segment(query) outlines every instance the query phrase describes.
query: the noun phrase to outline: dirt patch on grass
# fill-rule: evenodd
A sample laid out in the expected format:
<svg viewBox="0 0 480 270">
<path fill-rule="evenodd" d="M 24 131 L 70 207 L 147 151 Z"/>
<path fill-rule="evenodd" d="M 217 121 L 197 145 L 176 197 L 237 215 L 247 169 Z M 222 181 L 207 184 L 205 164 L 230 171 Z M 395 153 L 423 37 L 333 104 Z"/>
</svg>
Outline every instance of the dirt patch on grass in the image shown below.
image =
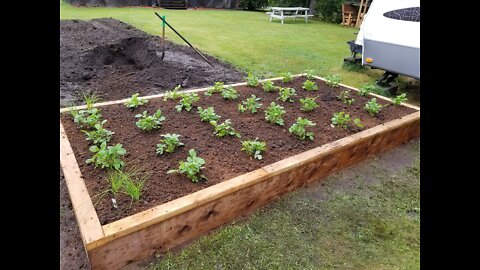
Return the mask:
<svg viewBox="0 0 480 270">
<path fill-rule="evenodd" d="M 137 92 L 141 95 L 157 94 L 172 89 L 177 85 L 187 88 L 201 87 L 212 85 L 217 81 L 222 81 L 228 83 L 241 82 L 245 75 L 213 57 L 206 55 L 207 59 L 213 63 L 214 67 L 209 66 L 204 60 L 189 47 L 166 42 L 165 57 L 161 60 L 161 53 L 160 38 L 150 35 L 122 22 L 112 19 L 95 19 L 90 21 L 72 20 L 60 20 L 60 106 L 64 107 L 72 103 L 81 104 L 81 92 L 94 92 L 104 100 L 114 100 L 126 98 Z"/>
</svg>

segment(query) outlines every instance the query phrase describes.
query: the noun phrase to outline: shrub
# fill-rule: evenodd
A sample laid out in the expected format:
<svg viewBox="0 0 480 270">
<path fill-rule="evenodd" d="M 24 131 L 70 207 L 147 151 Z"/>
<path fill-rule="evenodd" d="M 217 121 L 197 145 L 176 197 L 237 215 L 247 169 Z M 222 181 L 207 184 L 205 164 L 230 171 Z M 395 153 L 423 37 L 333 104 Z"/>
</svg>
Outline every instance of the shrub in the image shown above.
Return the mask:
<svg viewBox="0 0 480 270">
<path fill-rule="evenodd" d="M 319 16 L 320 19 L 327 22 L 336 23 L 340 23 L 342 18 L 341 12 L 342 8 L 341 8 L 344 1 L 342 0 L 317 0 L 316 8 L 315 10 L 315 14 Z"/>
<path fill-rule="evenodd" d="M 240 0 L 239 7 L 244 10 L 252 10 L 250 11 L 257 10 L 261 10 L 267 7 L 268 5 L 268 0 Z"/>
</svg>

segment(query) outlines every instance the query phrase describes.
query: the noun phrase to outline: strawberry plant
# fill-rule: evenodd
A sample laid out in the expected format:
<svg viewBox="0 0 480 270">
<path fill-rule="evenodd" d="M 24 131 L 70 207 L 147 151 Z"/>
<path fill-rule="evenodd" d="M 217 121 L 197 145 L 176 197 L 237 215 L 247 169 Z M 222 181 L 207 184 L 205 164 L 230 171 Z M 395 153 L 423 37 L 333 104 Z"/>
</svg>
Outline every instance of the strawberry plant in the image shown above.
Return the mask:
<svg viewBox="0 0 480 270">
<path fill-rule="evenodd" d="M 144 99 L 142 99 L 138 98 L 139 94 L 140 93 L 137 93 L 133 95 L 132 96 L 125 104 L 127 107 L 132 109 L 136 108 L 141 105 L 148 103 L 148 100 Z"/>
<path fill-rule="evenodd" d="M 223 137 L 227 135 L 233 136 L 237 136 L 239 138 L 241 137 L 240 133 L 236 131 L 235 130 L 231 125 L 231 123 L 230 119 L 226 119 L 223 124 L 218 124 L 217 121 L 210 121 L 210 122 L 214 127 L 215 129 L 214 134 L 218 137 Z"/>
<path fill-rule="evenodd" d="M 98 108 L 90 107 L 92 108 L 88 108 L 79 110 L 70 110 L 70 112 L 73 118 L 75 123 L 79 123 L 80 127 L 94 128 L 95 126 L 100 120 L 102 116 L 99 109 Z"/>
<path fill-rule="evenodd" d="M 224 99 L 233 100 L 237 99 L 239 95 L 236 89 L 230 86 L 231 87 L 224 88 L 221 93 L 221 94 Z"/>
<path fill-rule="evenodd" d="M 319 107 L 319 105 L 314 101 L 319 97 L 311 98 L 308 97 L 304 99 L 300 99 L 300 103 L 302 104 L 301 109 L 302 111 L 309 112 L 314 110 L 314 109 Z"/>
<path fill-rule="evenodd" d="M 138 114 L 134 116 L 137 118 L 141 118 L 136 122 L 136 126 L 145 131 L 151 131 L 155 129 L 157 129 L 161 127 L 162 123 L 165 119 L 164 115 L 163 117 L 161 111 L 161 110 L 158 109 L 155 114 L 151 115 L 152 116 L 147 116 L 147 111 L 145 111 L 141 114 Z"/>
<path fill-rule="evenodd" d="M 103 120 L 102 122 L 95 124 L 94 129 L 95 130 L 90 131 L 82 130 L 86 135 L 87 136 L 86 140 L 91 141 L 94 145 L 100 144 L 104 142 L 106 143 L 110 141 L 112 136 L 115 133 L 103 127 L 103 126 L 107 121 L 108 120 Z"/>
<path fill-rule="evenodd" d="M 292 74 L 289 72 L 286 72 L 279 74 L 283 77 L 282 80 L 284 83 L 291 82 L 293 79 Z"/>
<path fill-rule="evenodd" d="M 185 175 L 193 182 L 198 182 L 199 179 L 203 179 L 207 180 L 207 179 L 202 173 L 201 175 L 201 171 L 204 167 L 202 166 L 205 164 L 205 160 L 197 156 L 197 154 L 194 149 L 190 149 L 189 152 L 189 157 L 187 157 L 187 161 L 181 161 L 180 160 L 178 169 L 169 170 L 167 173 L 169 174 L 174 173 L 180 173 Z"/>
<path fill-rule="evenodd" d="M 188 93 L 182 95 L 182 99 L 180 100 L 179 104 L 175 106 L 178 112 L 181 112 L 183 108 L 184 109 L 187 111 L 189 111 L 192 109 L 192 105 L 193 103 L 198 101 L 199 99 L 199 98 L 198 94 L 194 93 Z"/>
<path fill-rule="evenodd" d="M 313 132 L 306 132 L 306 127 L 311 126 L 315 126 L 316 124 L 306 118 L 304 118 L 298 117 L 296 123 L 292 124 L 293 125 L 289 128 L 289 132 L 294 134 L 298 136 L 301 140 L 306 140 L 304 139 L 308 138 L 313 141 L 314 137 L 314 136 Z"/>
<path fill-rule="evenodd" d="M 267 81 L 262 82 L 262 86 L 264 91 L 267 92 L 271 92 L 275 91 L 276 87 L 274 86 L 274 82 L 272 81 L 267 80 Z"/>
<path fill-rule="evenodd" d="M 360 128 L 364 128 L 364 126 L 362 122 L 359 118 L 355 118 L 354 120 L 354 124 L 358 127 Z"/>
<path fill-rule="evenodd" d="M 107 146 L 105 141 L 99 147 L 95 145 L 92 146 L 88 149 L 94 154 L 91 158 L 86 160 L 86 164 L 94 163 L 96 168 L 97 166 L 101 166 L 101 168 L 113 168 L 117 170 L 121 169 L 124 165 L 124 162 L 119 158 L 126 154 L 126 149 L 122 148 L 122 144 L 117 144 L 114 146 Z"/>
<path fill-rule="evenodd" d="M 172 153 L 177 147 L 185 145 L 179 140 L 180 135 L 167 133 L 168 134 L 164 134 L 160 135 L 165 139 L 161 139 L 159 144 L 157 144 L 156 152 L 159 156 L 165 153 Z"/>
<path fill-rule="evenodd" d="M 306 90 L 307 91 L 317 91 L 318 89 L 318 87 L 314 81 L 306 80 L 303 85 L 302 88 Z"/>
<path fill-rule="evenodd" d="M 244 112 L 247 110 L 249 110 L 252 114 L 257 112 L 257 108 L 258 109 L 263 105 L 258 102 L 259 101 L 262 99 L 256 97 L 255 95 L 251 95 L 251 97 L 246 99 L 246 101 L 242 101 L 242 104 L 238 104 L 238 109 L 240 112 Z"/>
<path fill-rule="evenodd" d="M 266 150 L 266 146 L 267 146 L 266 142 L 261 141 L 257 141 L 258 139 L 257 137 L 256 139 L 252 141 L 250 140 L 242 141 L 242 146 L 241 151 L 245 151 L 250 155 L 251 155 L 256 159 L 260 160 L 263 158 L 261 154 L 261 152 Z"/>
<path fill-rule="evenodd" d="M 325 77 L 326 80 L 326 84 L 331 87 L 338 87 L 341 81 L 341 79 L 339 75 L 337 74 L 333 75 L 330 75 Z"/>
<path fill-rule="evenodd" d="M 215 82 L 214 86 L 213 86 L 206 91 L 205 94 L 206 96 L 210 96 L 214 93 L 221 93 L 224 88 L 224 83 L 222 82 Z"/>
<path fill-rule="evenodd" d="M 265 117 L 266 121 L 273 124 L 284 125 L 284 121 L 282 117 L 286 112 L 282 106 L 278 105 L 274 102 L 272 102 L 270 106 L 265 110 Z"/>
<path fill-rule="evenodd" d="M 216 114 L 213 107 L 209 107 L 205 109 L 202 109 L 202 107 L 198 107 L 197 110 L 201 118 L 201 121 L 206 122 L 215 121 L 222 117 Z"/>
<path fill-rule="evenodd" d="M 306 71 L 305 69 L 307 79 L 311 80 L 315 79 L 316 73 L 316 71 L 312 69 L 307 69 Z"/>
<path fill-rule="evenodd" d="M 355 100 L 354 98 L 350 98 L 350 90 L 343 90 L 345 91 L 341 91 L 339 95 L 336 97 L 344 103 L 349 105 L 353 104 Z"/>
<path fill-rule="evenodd" d="M 166 92 L 163 98 L 163 101 L 167 101 L 169 99 L 176 100 L 182 97 L 183 93 L 180 93 L 177 91 L 181 89 L 181 85 L 177 85 L 174 89 Z"/>
<path fill-rule="evenodd" d="M 284 88 L 280 87 L 279 90 L 279 98 L 278 96 L 277 100 L 280 100 L 284 102 L 288 101 L 289 102 L 294 102 L 294 100 L 290 97 L 295 96 L 296 96 L 296 92 L 295 89 L 287 87 Z"/>
<path fill-rule="evenodd" d="M 332 127 L 339 126 L 345 128 L 349 127 L 348 126 L 348 122 L 350 122 L 350 116 L 349 114 L 345 114 L 343 111 L 341 112 L 334 113 L 333 117 L 331 120 L 332 124 L 331 125 Z"/>
<path fill-rule="evenodd" d="M 254 75 L 250 73 L 249 73 L 247 77 L 245 79 L 247 83 L 248 86 L 252 87 L 256 87 L 259 83 L 258 77 L 257 77 Z"/>
<path fill-rule="evenodd" d="M 379 104 L 376 102 L 376 98 L 372 98 L 369 102 L 367 102 L 364 108 L 364 109 L 368 111 L 369 114 L 373 116 L 374 115 L 378 114 L 381 109 L 383 106 Z"/>
<path fill-rule="evenodd" d="M 392 101 L 393 104 L 396 105 L 401 105 L 402 102 L 407 101 L 406 94 L 407 93 L 402 93 L 404 94 L 397 95 Z"/>
</svg>

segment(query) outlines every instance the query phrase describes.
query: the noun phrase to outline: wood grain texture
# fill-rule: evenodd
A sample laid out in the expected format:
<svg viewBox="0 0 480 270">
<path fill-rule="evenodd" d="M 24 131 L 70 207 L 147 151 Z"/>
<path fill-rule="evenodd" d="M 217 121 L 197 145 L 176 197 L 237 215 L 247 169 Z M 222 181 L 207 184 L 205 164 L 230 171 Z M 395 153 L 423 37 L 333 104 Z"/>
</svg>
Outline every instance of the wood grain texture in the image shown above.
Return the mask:
<svg viewBox="0 0 480 270">
<path fill-rule="evenodd" d="M 88 192 L 87 188 L 83 179 L 72 149 L 62 124 L 60 122 L 60 162 L 71 200 L 72 205 L 84 245 L 87 250 L 91 248 L 89 244 L 103 238 L 104 234 L 99 220 Z"/>
</svg>

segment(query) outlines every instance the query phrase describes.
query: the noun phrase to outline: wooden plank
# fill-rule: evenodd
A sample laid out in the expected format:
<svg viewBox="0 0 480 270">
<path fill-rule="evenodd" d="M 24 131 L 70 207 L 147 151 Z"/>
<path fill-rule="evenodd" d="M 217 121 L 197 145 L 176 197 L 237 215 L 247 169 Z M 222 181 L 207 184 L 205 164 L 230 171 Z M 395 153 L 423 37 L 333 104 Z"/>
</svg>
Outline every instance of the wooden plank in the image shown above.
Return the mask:
<svg viewBox="0 0 480 270">
<path fill-rule="evenodd" d="M 62 124 L 60 123 L 60 163 L 62 168 L 75 215 L 84 245 L 87 250 L 88 250 L 94 247 L 89 244 L 104 237 L 104 233 L 85 184 L 71 146 Z"/>
<path fill-rule="evenodd" d="M 129 100 L 131 98 L 127 98 L 125 99 L 117 100 L 113 101 L 101 102 L 94 104 L 93 107 L 99 107 L 117 104 L 122 104 Z M 182 93 L 192 93 L 205 91 L 212 87 L 213 86 L 209 86 L 209 87 L 200 88 L 196 88 L 185 90 L 181 90 Z M 68 112 L 71 109 L 77 110 L 86 108 L 86 105 L 78 105 L 80 106 L 75 106 L 62 108 L 60 109 L 60 113 Z M 163 93 L 159 94 L 139 97 L 140 98 L 147 99 L 151 99 L 163 97 L 166 93 Z M 282 79 L 284 77 L 274 77 L 276 78 L 264 79 L 258 81 L 261 82 L 270 80 L 273 81 Z M 248 84 L 245 82 L 241 82 L 243 83 L 238 83 L 226 85 L 224 86 L 240 86 Z M 298 74 L 296 75 L 291 76 L 293 77 L 299 77 L 304 75 L 306 74 Z"/>
<path fill-rule="evenodd" d="M 105 234 L 105 240 L 110 241 L 136 231 L 140 230 L 153 224 L 167 219 L 173 216 L 180 214 L 229 194 L 243 188 L 253 185 L 258 182 L 267 179 L 268 174 L 262 168 L 234 178 L 185 196 L 136 214 L 103 226 Z"/>
<path fill-rule="evenodd" d="M 409 115 L 329 144 L 311 150 L 264 167 L 256 171 L 256 175 L 243 176 L 221 183 L 209 188 L 208 192 L 197 191 L 197 201 L 190 197 L 190 201 L 196 207 L 187 207 L 188 201 L 181 198 L 176 201 L 182 206 L 168 205 L 177 213 L 173 214 L 156 212 L 168 218 L 157 217 L 154 213 L 146 213 L 151 218 L 155 218 L 157 222 L 152 222 L 136 231 L 111 240 L 107 243 L 89 251 L 89 255 L 93 269 L 116 269 L 132 262 L 144 259 L 158 252 L 164 252 L 228 222 L 242 215 L 246 215 L 265 204 L 288 192 L 320 179 L 333 172 L 351 165 L 372 155 L 383 152 L 420 135 L 420 113 L 416 112 Z M 124 231 L 130 221 L 136 226 L 140 226 L 138 220 L 129 218 L 118 222 L 115 226 L 105 225 L 104 229 L 109 236 L 118 232 Z M 179 212 L 180 208 L 189 210 Z M 136 217 L 142 219 L 141 215 Z"/>
</svg>

